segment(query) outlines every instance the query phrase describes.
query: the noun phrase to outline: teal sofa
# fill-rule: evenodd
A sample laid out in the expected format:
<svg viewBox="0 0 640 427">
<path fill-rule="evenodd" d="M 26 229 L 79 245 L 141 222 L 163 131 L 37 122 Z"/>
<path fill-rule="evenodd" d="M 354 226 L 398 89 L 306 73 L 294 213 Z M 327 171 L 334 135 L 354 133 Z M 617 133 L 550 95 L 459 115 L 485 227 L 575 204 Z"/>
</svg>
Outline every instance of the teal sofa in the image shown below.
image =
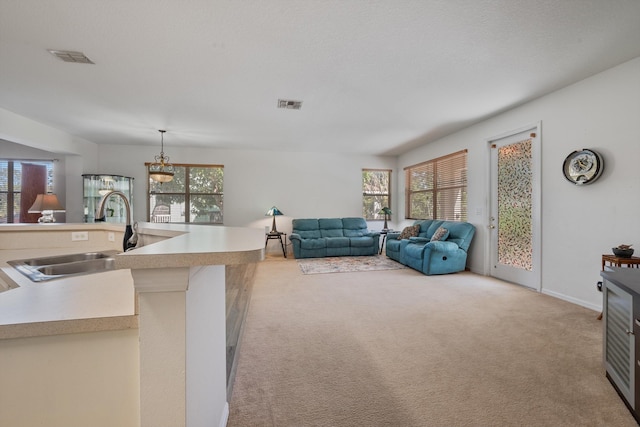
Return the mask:
<svg viewBox="0 0 640 427">
<path fill-rule="evenodd" d="M 342 256 L 376 255 L 378 253 L 380 232 L 369 232 L 366 221 L 362 218 L 322 218 L 318 219 L 292 219 L 292 232 L 289 238 L 293 247 L 294 258 L 308 258 Z"/>
<path fill-rule="evenodd" d="M 386 255 L 402 264 L 410 267 L 427 275 L 447 274 L 462 271 L 466 268 L 467 253 L 475 232 L 475 225 L 465 222 L 434 220 L 418 220 L 413 225 L 420 225 L 418 236 L 398 240 L 400 232 L 388 233 L 386 243 Z M 447 237 L 439 241 L 430 241 L 439 226 L 444 228 L 449 232 Z"/>
</svg>

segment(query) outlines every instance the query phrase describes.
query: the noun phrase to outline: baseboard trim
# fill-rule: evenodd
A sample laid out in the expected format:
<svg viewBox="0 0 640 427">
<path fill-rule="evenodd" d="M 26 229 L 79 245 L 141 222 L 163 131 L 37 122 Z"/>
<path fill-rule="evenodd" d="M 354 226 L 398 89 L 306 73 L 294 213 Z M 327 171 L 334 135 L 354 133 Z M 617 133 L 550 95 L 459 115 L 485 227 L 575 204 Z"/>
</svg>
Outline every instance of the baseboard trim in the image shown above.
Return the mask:
<svg viewBox="0 0 640 427">
<path fill-rule="evenodd" d="M 570 302 L 577 305 L 590 309 L 594 311 L 601 312 L 602 310 L 602 306 L 591 303 L 553 291 L 547 290 L 543 288 L 542 293 L 556 298 Z"/>
<path fill-rule="evenodd" d="M 229 406 L 228 402 L 225 402 L 225 405 L 223 409 L 223 414 L 222 414 L 220 422 L 219 427 L 226 427 L 228 421 L 229 413 Z"/>
</svg>

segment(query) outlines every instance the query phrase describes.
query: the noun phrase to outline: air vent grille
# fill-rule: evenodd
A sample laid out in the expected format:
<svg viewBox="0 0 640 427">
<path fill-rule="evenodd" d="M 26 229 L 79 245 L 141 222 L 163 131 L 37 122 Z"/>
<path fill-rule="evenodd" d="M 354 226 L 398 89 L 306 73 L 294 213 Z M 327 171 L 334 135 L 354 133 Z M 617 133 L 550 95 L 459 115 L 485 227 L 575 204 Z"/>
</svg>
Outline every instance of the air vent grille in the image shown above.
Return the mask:
<svg viewBox="0 0 640 427">
<path fill-rule="evenodd" d="M 279 99 L 278 102 L 278 108 L 300 110 L 302 105 L 302 101 Z"/>
<path fill-rule="evenodd" d="M 61 60 L 65 62 L 78 63 L 91 64 L 95 63 L 89 59 L 84 53 L 80 52 L 71 51 L 55 50 L 48 50 L 51 54 L 55 56 Z"/>
</svg>

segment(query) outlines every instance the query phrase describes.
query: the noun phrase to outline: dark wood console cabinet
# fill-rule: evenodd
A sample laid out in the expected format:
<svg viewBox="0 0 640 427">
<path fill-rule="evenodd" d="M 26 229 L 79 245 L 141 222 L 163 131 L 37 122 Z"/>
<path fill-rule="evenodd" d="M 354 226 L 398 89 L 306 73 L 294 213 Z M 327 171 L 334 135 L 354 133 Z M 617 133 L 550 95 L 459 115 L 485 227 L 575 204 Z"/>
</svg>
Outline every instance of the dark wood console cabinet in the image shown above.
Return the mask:
<svg viewBox="0 0 640 427">
<path fill-rule="evenodd" d="M 637 421 L 640 423 L 640 269 L 618 268 L 612 268 L 601 273 L 603 279 L 603 320 L 604 346 L 603 353 L 606 375 Z"/>
</svg>

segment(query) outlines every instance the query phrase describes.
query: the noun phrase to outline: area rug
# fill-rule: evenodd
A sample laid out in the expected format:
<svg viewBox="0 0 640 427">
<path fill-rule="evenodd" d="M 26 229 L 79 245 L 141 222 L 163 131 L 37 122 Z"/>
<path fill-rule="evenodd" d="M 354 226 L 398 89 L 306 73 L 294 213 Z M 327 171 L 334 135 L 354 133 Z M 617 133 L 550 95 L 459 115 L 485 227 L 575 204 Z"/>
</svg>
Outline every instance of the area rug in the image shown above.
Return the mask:
<svg viewBox="0 0 640 427">
<path fill-rule="evenodd" d="M 296 260 L 303 274 L 314 274 L 335 273 L 356 272 L 403 269 L 407 267 L 385 256 L 353 256 L 314 258 Z"/>
</svg>

